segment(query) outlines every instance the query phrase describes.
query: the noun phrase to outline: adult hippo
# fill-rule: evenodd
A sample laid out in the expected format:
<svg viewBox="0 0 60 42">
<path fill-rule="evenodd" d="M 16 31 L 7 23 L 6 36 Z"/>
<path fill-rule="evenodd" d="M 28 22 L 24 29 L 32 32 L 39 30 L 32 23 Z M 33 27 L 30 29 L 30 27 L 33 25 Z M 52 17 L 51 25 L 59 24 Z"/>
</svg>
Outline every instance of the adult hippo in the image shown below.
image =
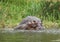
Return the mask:
<svg viewBox="0 0 60 42">
<path fill-rule="evenodd" d="M 38 18 L 34 16 L 28 16 L 22 20 L 19 25 L 14 28 L 16 30 L 20 30 L 18 29 L 25 30 L 39 30 L 44 29 L 44 25 L 43 27 L 41 19 Z"/>
</svg>

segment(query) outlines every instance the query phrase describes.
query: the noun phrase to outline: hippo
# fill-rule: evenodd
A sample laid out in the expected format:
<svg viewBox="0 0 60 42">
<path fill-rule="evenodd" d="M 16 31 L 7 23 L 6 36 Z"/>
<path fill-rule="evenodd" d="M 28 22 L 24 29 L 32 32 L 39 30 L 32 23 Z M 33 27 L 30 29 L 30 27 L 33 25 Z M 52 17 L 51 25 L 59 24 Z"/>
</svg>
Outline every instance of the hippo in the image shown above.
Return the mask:
<svg viewBox="0 0 60 42">
<path fill-rule="evenodd" d="M 44 29 L 44 26 L 42 24 L 42 20 L 41 19 L 34 16 L 28 16 L 22 20 L 19 24 L 20 25 L 18 25 L 13 29 L 18 30 L 39 30 Z"/>
</svg>

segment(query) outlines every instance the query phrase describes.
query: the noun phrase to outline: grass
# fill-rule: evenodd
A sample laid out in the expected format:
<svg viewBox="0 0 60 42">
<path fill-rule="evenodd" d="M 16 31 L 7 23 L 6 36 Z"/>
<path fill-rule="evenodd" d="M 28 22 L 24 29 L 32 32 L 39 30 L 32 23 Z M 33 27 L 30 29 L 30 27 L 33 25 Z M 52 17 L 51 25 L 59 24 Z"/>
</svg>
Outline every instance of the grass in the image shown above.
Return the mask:
<svg viewBox="0 0 60 42">
<path fill-rule="evenodd" d="M 27 16 L 35 16 L 43 20 L 43 24 L 44 26 L 49 28 L 55 26 L 58 28 L 60 27 L 60 21 L 59 23 L 60 19 L 60 1 L 55 1 L 57 2 L 52 1 L 38 0 L 39 1 L 35 0 L 0 0 L 0 20 L 1 24 L 0 22 L 0 28 L 10 27 L 14 27 L 20 23 L 18 22 L 22 22 L 20 21 Z"/>
<path fill-rule="evenodd" d="M 60 22 L 55 22 L 47 21 L 43 21 L 43 26 L 44 24 L 45 28 L 49 28 L 47 29 L 52 28 L 60 28 Z"/>
</svg>

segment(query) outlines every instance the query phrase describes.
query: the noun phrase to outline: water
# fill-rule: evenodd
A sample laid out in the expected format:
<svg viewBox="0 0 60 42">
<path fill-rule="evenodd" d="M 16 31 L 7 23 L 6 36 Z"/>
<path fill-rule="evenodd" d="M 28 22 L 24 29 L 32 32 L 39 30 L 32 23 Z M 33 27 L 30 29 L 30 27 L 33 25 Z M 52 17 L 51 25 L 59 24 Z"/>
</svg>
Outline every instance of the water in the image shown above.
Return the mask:
<svg viewBox="0 0 60 42">
<path fill-rule="evenodd" d="M 60 29 L 48 29 L 42 30 L 36 31 L 38 30 L 34 31 L 36 30 L 16 30 L 10 29 L 6 29 L 4 30 L 0 30 L 0 42 L 60 42 Z"/>
</svg>

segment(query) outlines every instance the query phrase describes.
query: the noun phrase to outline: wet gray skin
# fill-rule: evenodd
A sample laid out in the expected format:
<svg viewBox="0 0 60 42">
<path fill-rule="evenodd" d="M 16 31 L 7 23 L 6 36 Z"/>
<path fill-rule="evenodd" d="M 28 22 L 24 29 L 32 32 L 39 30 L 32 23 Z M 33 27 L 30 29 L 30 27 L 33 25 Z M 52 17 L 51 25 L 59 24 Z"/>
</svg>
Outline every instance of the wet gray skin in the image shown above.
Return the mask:
<svg viewBox="0 0 60 42">
<path fill-rule="evenodd" d="M 20 23 L 20 24 L 15 27 L 15 31 L 17 29 L 22 29 L 26 30 L 24 29 L 28 30 L 25 28 L 30 28 L 28 27 L 32 28 L 36 28 L 36 30 L 40 30 L 45 28 L 44 27 L 42 24 L 42 20 L 34 16 L 27 16 L 27 17 L 23 19 Z M 30 21 L 31 24 L 29 24 Z"/>
</svg>

